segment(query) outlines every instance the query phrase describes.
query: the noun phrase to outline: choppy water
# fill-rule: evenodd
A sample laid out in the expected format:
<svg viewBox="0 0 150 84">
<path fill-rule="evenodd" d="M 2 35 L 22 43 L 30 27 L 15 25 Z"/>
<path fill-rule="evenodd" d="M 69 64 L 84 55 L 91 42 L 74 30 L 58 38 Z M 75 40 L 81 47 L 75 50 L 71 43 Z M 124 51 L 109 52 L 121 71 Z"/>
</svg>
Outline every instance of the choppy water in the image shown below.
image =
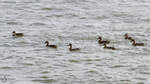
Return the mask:
<svg viewBox="0 0 150 84">
<path fill-rule="evenodd" d="M 0 3 L 0 74 L 1 84 L 66 84 L 150 84 L 150 23 L 150 0 L 1 0 Z M 104 39 L 111 40 L 110 46 L 114 46 L 120 50 L 114 51 L 105 49 L 97 43 L 97 38 L 100 34 Z M 125 40 L 123 36 L 125 33 L 129 33 L 129 35 L 135 38 L 139 42 L 143 42 L 147 45 L 143 47 L 133 47 L 129 41 Z M 26 35 L 21 38 L 12 38 L 11 33 L 14 29 L 18 32 L 22 32 Z M 67 44 L 72 43 L 74 47 L 78 47 L 82 50 L 78 52 L 69 52 Z M 47 40 L 51 42 L 49 43 L 58 45 L 58 49 L 46 48 L 44 42 Z"/>
</svg>

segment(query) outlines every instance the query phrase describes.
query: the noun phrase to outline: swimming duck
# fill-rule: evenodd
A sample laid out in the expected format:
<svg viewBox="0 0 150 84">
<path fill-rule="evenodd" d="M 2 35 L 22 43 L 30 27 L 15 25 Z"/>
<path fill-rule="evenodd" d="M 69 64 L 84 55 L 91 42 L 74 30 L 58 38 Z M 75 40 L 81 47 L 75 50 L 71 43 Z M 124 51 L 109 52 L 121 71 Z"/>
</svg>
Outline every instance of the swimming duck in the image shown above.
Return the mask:
<svg viewBox="0 0 150 84">
<path fill-rule="evenodd" d="M 70 46 L 69 50 L 72 51 L 79 51 L 81 49 L 77 48 L 72 48 L 72 44 L 70 42 L 68 46 Z"/>
<path fill-rule="evenodd" d="M 108 47 L 104 42 L 104 48 L 109 49 L 116 50 L 116 48 L 112 47 Z"/>
<path fill-rule="evenodd" d="M 12 33 L 12 36 L 19 36 L 17 37 L 22 36 L 23 36 L 23 33 L 16 33 L 14 30 Z"/>
<path fill-rule="evenodd" d="M 45 41 L 46 47 L 57 48 L 57 45 L 49 45 L 49 42 L 47 41 Z"/>
<path fill-rule="evenodd" d="M 134 46 L 144 46 L 144 43 L 136 43 L 135 40 L 132 40 L 133 43 L 131 44 Z"/>
<path fill-rule="evenodd" d="M 103 40 L 102 42 L 102 39 L 99 35 L 99 37 L 98 40 L 99 38 L 98 43 L 101 44 L 106 43 L 107 44 L 111 42 L 107 40 Z"/>
<path fill-rule="evenodd" d="M 127 33 L 124 35 L 126 37 L 124 38 L 132 41 L 134 39 L 131 37 L 129 37 Z"/>
</svg>

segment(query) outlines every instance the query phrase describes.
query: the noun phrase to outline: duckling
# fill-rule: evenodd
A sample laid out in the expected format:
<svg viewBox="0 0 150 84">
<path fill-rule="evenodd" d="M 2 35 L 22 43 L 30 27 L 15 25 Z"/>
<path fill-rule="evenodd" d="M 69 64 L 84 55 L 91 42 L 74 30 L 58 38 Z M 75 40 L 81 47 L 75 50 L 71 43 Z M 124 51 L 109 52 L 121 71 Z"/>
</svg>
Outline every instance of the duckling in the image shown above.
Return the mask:
<svg viewBox="0 0 150 84">
<path fill-rule="evenodd" d="M 45 41 L 46 47 L 57 48 L 57 45 L 49 45 L 49 42 L 47 41 Z"/>
<path fill-rule="evenodd" d="M 126 37 L 124 38 L 132 41 L 134 39 L 131 37 L 129 37 L 127 33 L 124 35 Z"/>
<path fill-rule="evenodd" d="M 72 48 L 72 44 L 70 42 L 68 46 L 70 46 L 69 50 L 72 51 L 79 51 L 81 49 L 77 48 Z"/>
<path fill-rule="evenodd" d="M 99 35 L 99 37 L 98 40 L 99 38 L 98 42 L 99 44 L 103 44 L 104 43 L 109 44 L 111 42 L 107 40 L 103 40 L 102 42 L 102 39 Z"/>
<path fill-rule="evenodd" d="M 17 36 L 18 37 L 23 36 L 23 33 L 16 33 L 14 30 L 12 33 L 12 36 Z"/>
<path fill-rule="evenodd" d="M 133 43 L 131 44 L 134 46 L 144 46 L 144 43 L 136 43 L 135 40 L 132 40 Z"/>
<path fill-rule="evenodd" d="M 112 47 L 107 47 L 107 46 L 104 42 L 104 48 L 109 49 L 116 50 L 116 48 Z"/>
</svg>

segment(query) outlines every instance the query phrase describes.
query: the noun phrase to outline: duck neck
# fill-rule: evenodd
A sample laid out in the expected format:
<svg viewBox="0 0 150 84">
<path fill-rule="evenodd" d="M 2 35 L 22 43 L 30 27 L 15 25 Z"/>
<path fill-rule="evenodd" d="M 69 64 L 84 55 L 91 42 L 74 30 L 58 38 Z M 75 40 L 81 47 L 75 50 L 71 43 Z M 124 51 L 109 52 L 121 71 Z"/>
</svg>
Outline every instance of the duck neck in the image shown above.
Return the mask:
<svg viewBox="0 0 150 84">
<path fill-rule="evenodd" d="M 16 33 L 13 33 L 13 36 L 16 36 Z"/>
<path fill-rule="evenodd" d="M 69 49 L 72 50 L 72 46 L 71 44 Z"/>
<path fill-rule="evenodd" d="M 103 41 L 101 40 L 103 39 L 99 38 L 99 42 Z"/>
<path fill-rule="evenodd" d="M 46 45 L 47 46 L 50 44 L 47 42 Z"/>
<path fill-rule="evenodd" d="M 137 44 L 135 43 L 137 42 L 133 41 L 133 45 Z"/>
<path fill-rule="evenodd" d="M 102 39 L 100 36 L 99 38 L 100 42 Z"/>
<path fill-rule="evenodd" d="M 104 46 L 105 49 L 107 47 L 105 43 Z"/>
<path fill-rule="evenodd" d="M 125 35 L 125 38 L 128 38 L 128 35 Z"/>
</svg>

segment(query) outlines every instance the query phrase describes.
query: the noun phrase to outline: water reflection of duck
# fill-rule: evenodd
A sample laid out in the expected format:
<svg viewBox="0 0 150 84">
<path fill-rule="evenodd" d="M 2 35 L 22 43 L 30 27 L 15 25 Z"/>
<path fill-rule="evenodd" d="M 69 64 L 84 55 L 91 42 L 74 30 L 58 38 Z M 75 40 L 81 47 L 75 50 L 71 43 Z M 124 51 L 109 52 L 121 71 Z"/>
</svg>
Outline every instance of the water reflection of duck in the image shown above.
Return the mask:
<svg viewBox="0 0 150 84">
<path fill-rule="evenodd" d="M 12 36 L 18 36 L 16 37 L 23 36 L 23 33 L 16 33 L 14 30 L 12 33 Z"/>
<path fill-rule="evenodd" d="M 144 46 L 144 43 L 136 43 L 135 40 L 132 40 L 133 43 L 131 44 L 134 46 Z"/>
<path fill-rule="evenodd" d="M 57 48 L 57 45 L 49 45 L 49 42 L 47 41 L 45 41 L 46 47 Z"/>
<path fill-rule="evenodd" d="M 104 42 L 104 48 L 109 49 L 116 50 L 116 48 L 112 47 L 108 47 Z"/>
<path fill-rule="evenodd" d="M 103 43 L 107 44 L 111 42 L 107 40 L 102 40 L 102 39 L 99 35 L 99 37 L 98 40 L 99 38 L 98 43 L 101 44 L 105 44 Z"/>
<path fill-rule="evenodd" d="M 72 51 L 79 51 L 81 49 L 77 48 L 72 48 L 72 44 L 70 42 L 68 46 L 70 46 L 69 50 Z"/>
</svg>

